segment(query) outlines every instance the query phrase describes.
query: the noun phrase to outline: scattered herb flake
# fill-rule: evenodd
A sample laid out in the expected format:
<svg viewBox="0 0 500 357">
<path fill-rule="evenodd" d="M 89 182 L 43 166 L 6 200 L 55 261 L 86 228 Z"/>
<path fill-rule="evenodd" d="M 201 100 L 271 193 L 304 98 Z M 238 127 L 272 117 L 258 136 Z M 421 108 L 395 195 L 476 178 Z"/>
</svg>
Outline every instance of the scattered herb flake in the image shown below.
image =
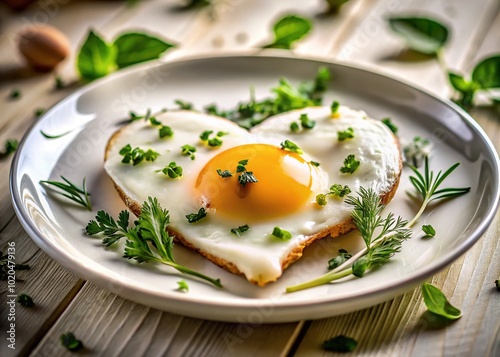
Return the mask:
<svg viewBox="0 0 500 357">
<path fill-rule="evenodd" d="M 257 178 L 253 175 L 253 172 L 245 171 L 246 172 L 242 172 L 238 178 L 238 181 L 243 187 L 247 185 L 246 184 L 250 183 L 254 183 L 258 182 Z"/>
<path fill-rule="evenodd" d="M 284 240 L 290 240 L 292 237 L 291 233 L 288 231 L 281 228 L 277 226 L 275 226 L 271 235 L 279 239 Z"/>
<path fill-rule="evenodd" d="M 189 291 L 189 287 L 187 282 L 186 281 L 182 279 L 182 280 L 177 281 L 178 286 L 177 290 L 185 293 Z"/>
<path fill-rule="evenodd" d="M 193 160 L 195 159 L 195 155 L 194 154 L 197 150 L 196 148 L 188 144 L 184 144 L 186 145 L 181 146 L 181 154 L 186 156 L 190 156 L 191 160 Z"/>
<path fill-rule="evenodd" d="M 161 138 L 168 137 L 172 137 L 174 133 L 170 126 L 166 126 L 162 125 L 159 130 L 159 137 Z"/>
<path fill-rule="evenodd" d="M 305 114 L 301 114 L 299 120 L 301 124 L 304 129 L 313 129 L 316 124 L 317 123 L 313 120 L 310 120 L 307 114 L 303 113 Z"/>
<path fill-rule="evenodd" d="M 298 132 L 300 129 L 299 124 L 296 122 L 292 122 L 290 125 L 290 130 L 293 132 Z"/>
<path fill-rule="evenodd" d="M 345 353 L 351 352 L 355 350 L 357 346 L 357 341 L 354 339 L 343 335 L 339 335 L 331 339 L 324 341 L 322 345 L 324 349 L 332 352 Z"/>
<path fill-rule="evenodd" d="M 132 163 L 134 167 L 144 160 L 149 161 L 155 161 L 160 154 L 152 149 L 149 149 L 146 151 L 138 147 L 132 149 L 131 145 L 128 144 L 120 150 L 119 154 L 123 156 L 122 163 L 127 164 Z"/>
<path fill-rule="evenodd" d="M 332 270 L 336 268 L 344 263 L 353 256 L 344 249 L 339 249 L 338 252 L 338 256 L 329 260 L 328 263 L 328 270 Z"/>
<path fill-rule="evenodd" d="M 318 194 L 316 197 L 316 201 L 318 205 L 323 206 L 325 206 L 327 203 L 327 196 L 324 194 Z"/>
<path fill-rule="evenodd" d="M 392 122 L 391 118 L 387 117 L 382 119 L 381 118 L 381 122 L 387 126 L 393 133 L 393 134 L 397 134 L 398 130 L 398 127 Z"/>
<path fill-rule="evenodd" d="M 339 108 L 340 108 L 340 105 L 338 101 L 333 101 L 330 108 L 331 108 L 331 113 L 333 117 L 337 117 Z"/>
<path fill-rule="evenodd" d="M 350 193 L 351 193 L 351 191 L 347 184 L 343 186 L 340 184 L 333 184 L 330 188 L 329 194 L 332 195 L 337 196 L 341 198 Z"/>
<path fill-rule="evenodd" d="M 21 97 L 21 93 L 20 90 L 16 89 L 14 89 L 10 92 L 9 97 L 11 99 L 17 99 Z"/>
<path fill-rule="evenodd" d="M 7 139 L 4 144 L 4 149 L 1 153 L 0 151 L 0 159 L 3 159 L 7 157 L 16 151 L 18 147 L 19 143 L 17 139 Z"/>
<path fill-rule="evenodd" d="M 24 293 L 21 293 L 18 297 L 17 302 L 21 304 L 22 306 L 27 307 L 32 307 L 35 305 L 31 297 L 28 295 Z"/>
<path fill-rule="evenodd" d="M 192 213 L 185 216 L 187 219 L 189 223 L 194 223 L 202 219 L 207 216 L 207 212 L 206 212 L 205 208 L 201 207 L 197 213 Z"/>
<path fill-rule="evenodd" d="M 239 226 L 230 230 L 230 232 L 238 236 L 238 237 L 242 235 L 241 234 L 249 230 L 249 227 L 246 223 L 245 225 Z"/>
<path fill-rule="evenodd" d="M 183 170 L 181 166 L 179 166 L 174 162 L 172 161 L 161 171 L 170 178 L 174 179 L 182 177 Z"/>
<path fill-rule="evenodd" d="M 287 139 L 280 144 L 281 145 L 281 149 L 284 150 L 301 154 L 304 152 L 298 147 L 298 145 Z"/>
<path fill-rule="evenodd" d="M 72 332 L 67 332 L 69 333 L 62 334 L 60 338 L 61 340 L 62 345 L 70 351 L 74 352 L 83 349 L 83 345 L 81 341 L 77 339 L 76 338 Z"/>
<path fill-rule="evenodd" d="M 42 108 L 37 108 L 34 112 L 34 116 L 37 118 L 43 115 L 46 111 L 46 109 Z"/>
<path fill-rule="evenodd" d="M 315 161 L 310 161 L 309 163 L 314 166 L 317 167 L 321 166 L 320 165 L 320 163 Z"/>
<path fill-rule="evenodd" d="M 352 155 L 348 155 L 344 161 L 344 166 L 340 168 L 340 172 L 344 173 L 348 173 L 350 174 L 354 173 L 359 166 L 360 165 L 360 161 L 356 160 L 354 155 L 350 154 Z"/>
<path fill-rule="evenodd" d="M 178 105 L 179 109 L 184 110 L 192 110 L 193 108 L 193 104 L 189 102 L 184 101 L 179 99 L 175 100 L 174 103 Z"/>
<path fill-rule="evenodd" d="M 217 169 L 217 172 L 220 177 L 224 178 L 228 178 L 233 176 L 233 175 L 229 170 L 225 170 Z"/>
<path fill-rule="evenodd" d="M 337 132 L 338 140 L 339 141 L 345 141 L 346 139 L 350 139 L 354 138 L 354 132 L 353 128 L 350 127 L 346 129 L 347 130 Z"/>
</svg>

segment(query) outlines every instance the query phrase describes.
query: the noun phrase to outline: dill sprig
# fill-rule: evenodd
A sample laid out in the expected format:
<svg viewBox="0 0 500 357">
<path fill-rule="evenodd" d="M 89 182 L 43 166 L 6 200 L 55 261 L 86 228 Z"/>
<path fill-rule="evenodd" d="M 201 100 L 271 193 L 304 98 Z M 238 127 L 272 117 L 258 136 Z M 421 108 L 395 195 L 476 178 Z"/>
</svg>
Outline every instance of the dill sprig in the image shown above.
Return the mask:
<svg viewBox="0 0 500 357">
<path fill-rule="evenodd" d="M 90 211 L 92 210 L 92 206 L 89 198 L 90 194 L 86 188 L 86 178 L 83 178 L 82 188 L 78 187 L 63 176 L 60 176 L 62 180 L 67 183 L 55 181 L 41 180 L 40 184 L 44 185 L 49 188 L 54 192 L 59 194 L 85 207 Z M 55 188 L 59 188 L 61 190 L 56 190 Z"/>
<path fill-rule="evenodd" d="M 362 277 L 368 271 L 388 262 L 393 255 L 401 250 L 403 241 L 411 237 L 410 229 L 418 220 L 431 202 L 437 200 L 456 197 L 470 191 L 470 187 L 458 188 L 439 188 L 447 177 L 458 167 L 459 163 L 454 164 L 444 172 L 440 171 L 436 175 L 429 168 L 428 160 L 426 156 L 423 174 L 417 168 L 410 166 L 416 176 L 410 176 L 410 180 L 422 199 L 421 207 L 411 221 L 407 222 L 398 216 L 397 220 L 391 212 L 384 219 L 380 215 L 384 207 L 380 202 L 380 199 L 373 190 L 359 189 L 358 197 L 348 196 L 345 202 L 354 206 L 352 218 L 362 237 L 366 247 L 327 273 L 313 280 L 293 286 L 287 287 L 286 292 L 292 292 L 322 285 L 351 275 Z"/>
<path fill-rule="evenodd" d="M 129 213 L 125 211 L 120 212 L 117 222 L 107 213 L 103 211 L 99 211 L 95 220 L 91 220 L 85 229 L 88 235 L 97 235 L 99 234 L 104 236 L 102 243 L 106 246 L 110 246 L 116 243 L 122 238 L 126 238 L 124 253 L 124 257 L 128 259 L 133 259 L 140 263 L 155 262 L 170 266 L 183 273 L 198 277 L 209 282 L 218 287 L 222 287 L 220 279 L 214 279 L 198 272 L 192 270 L 175 262 L 173 254 L 173 237 L 166 231 L 169 224 L 169 214 L 168 210 L 162 208 L 156 198 L 148 197 L 148 201 L 145 201 L 142 206 L 140 215 L 132 227 L 129 227 Z"/>
</svg>

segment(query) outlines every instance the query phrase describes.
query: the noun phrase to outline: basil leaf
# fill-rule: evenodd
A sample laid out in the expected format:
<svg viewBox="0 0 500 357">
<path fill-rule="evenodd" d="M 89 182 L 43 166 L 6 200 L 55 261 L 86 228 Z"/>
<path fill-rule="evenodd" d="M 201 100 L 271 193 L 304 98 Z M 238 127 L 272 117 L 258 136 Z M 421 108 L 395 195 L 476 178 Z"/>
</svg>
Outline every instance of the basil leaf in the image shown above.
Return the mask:
<svg viewBox="0 0 500 357">
<path fill-rule="evenodd" d="M 453 87 L 453 88 L 462 93 L 471 92 L 469 91 L 474 91 L 474 86 L 472 82 L 466 81 L 463 77 L 463 76 L 450 72 L 449 71 L 448 76 L 450 83 Z"/>
<path fill-rule="evenodd" d="M 90 31 L 86 40 L 82 46 L 78 55 L 77 62 L 77 68 L 82 80 L 90 81 L 107 75 L 115 69 L 116 50 L 114 46 L 107 43 L 100 37 L 92 31 Z"/>
<path fill-rule="evenodd" d="M 448 30 L 446 26 L 432 19 L 427 18 L 409 17 L 393 17 L 388 19 L 389 24 L 393 31 L 403 37 L 408 47 L 413 50 L 422 53 L 431 55 L 437 52 L 446 44 L 448 37 Z"/>
<path fill-rule="evenodd" d="M 269 48 L 290 49 L 293 43 L 299 40 L 307 34 L 311 30 L 312 26 L 311 22 L 307 19 L 294 15 L 290 15 L 282 18 L 277 22 L 273 25 L 273 30 L 275 37 L 274 42 L 262 47 L 265 48 Z"/>
<path fill-rule="evenodd" d="M 159 58 L 161 54 L 170 48 L 175 47 L 174 45 L 154 37 L 141 33 L 125 33 L 117 38 L 114 43 L 117 49 L 116 64 L 120 69 L 134 64 Z"/>
<path fill-rule="evenodd" d="M 500 57 L 499 55 L 487 58 L 480 62 L 474 69 L 472 73 L 472 81 L 477 84 L 480 88 L 484 89 L 493 88 L 500 88 Z"/>
<path fill-rule="evenodd" d="M 450 304 L 444 294 L 436 287 L 428 283 L 424 283 L 421 288 L 424 302 L 430 312 L 450 320 L 455 320 L 461 317 L 461 311 Z"/>
</svg>

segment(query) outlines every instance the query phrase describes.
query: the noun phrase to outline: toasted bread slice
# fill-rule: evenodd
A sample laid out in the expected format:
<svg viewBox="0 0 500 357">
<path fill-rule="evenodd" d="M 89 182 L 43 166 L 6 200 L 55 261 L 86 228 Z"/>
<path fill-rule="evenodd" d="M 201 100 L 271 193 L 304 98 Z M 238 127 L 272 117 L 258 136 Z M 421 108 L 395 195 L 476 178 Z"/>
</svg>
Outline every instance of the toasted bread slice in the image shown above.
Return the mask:
<svg viewBox="0 0 500 357">
<path fill-rule="evenodd" d="M 230 229 L 238 225 L 232 221 L 225 225 L 225 217 L 216 217 L 207 206 L 210 222 L 201 221 L 191 225 L 185 223 L 185 213 L 196 212 L 199 203 L 181 205 L 184 200 L 193 201 L 192 186 L 205 163 L 225 149 L 248 143 L 248 132 L 225 119 L 192 112 L 183 111 L 166 113 L 156 118 L 171 127 L 180 141 L 157 138 L 157 129 L 146 122 L 136 122 L 119 129 L 108 141 L 105 156 L 105 168 L 111 178 L 120 197 L 135 215 L 139 215 L 142 203 L 149 196 L 156 196 L 164 208 L 169 209 L 172 223 L 168 229 L 176 242 L 196 251 L 213 263 L 232 273 L 243 276 L 252 283 L 263 286 L 278 279 L 286 268 L 301 257 L 304 249 L 315 241 L 327 237 L 335 237 L 347 233 L 355 228 L 348 208 L 340 198 L 332 198 L 325 209 L 315 203 L 315 195 L 311 196 L 307 204 L 307 211 L 292 214 L 292 218 L 286 221 L 280 219 L 263 223 L 262 231 L 271 233 L 273 226 L 283 226 L 285 222 L 298 221 L 303 214 L 306 221 L 320 213 L 324 222 L 308 230 L 302 227 L 292 231 L 293 238 L 287 242 L 270 244 L 264 240 L 258 222 L 252 225 L 247 237 L 262 235 L 257 239 L 235 236 L 229 233 Z M 341 158 L 333 158 L 331 163 L 324 161 L 321 166 L 333 166 L 336 177 L 327 177 L 326 188 L 335 183 L 353 182 L 351 187 L 353 192 L 362 185 L 375 188 L 385 205 L 393 198 L 398 186 L 402 169 L 402 162 L 399 144 L 395 136 L 380 122 L 367 118 L 365 113 L 341 107 L 337 116 L 331 118 L 329 107 L 313 107 L 287 113 L 271 118 L 251 130 L 257 141 L 276 142 L 292 135 L 295 142 L 315 161 L 326 145 L 331 145 L 335 152 L 342 152 Z M 118 153 L 125 143 L 145 149 L 151 147 L 160 152 L 160 158 L 154 162 L 143 162 L 136 166 L 122 164 Z M 316 130 L 321 133 L 321 140 L 313 138 L 310 143 L 305 136 L 314 134 L 306 131 L 295 135 L 290 134 L 290 123 L 297 120 L 304 113 L 316 122 Z M 222 131 L 230 133 L 223 137 L 224 143 L 220 149 L 209 148 L 198 139 L 202 130 Z M 355 171 L 351 176 L 337 173 L 346 152 L 352 152 L 358 156 L 361 163 L 359 176 Z M 155 173 L 174 160 L 184 168 L 183 178 L 172 181 L 160 173 Z M 347 145 L 337 140 L 337 132 L 354 127 L 354 137 Z M 184 144 L 189 144 L 197 148 L 194 161 L 182 154 L 180 148 Z M 212 237 L 224 231 L 229 232 L 218 241 Z M 376 176 L 380 176 L 380 182 L 367 180 L 375 175 L 370 171 L 376 171 Z M 130 182 L 136 173 L 142 183 Z M 273 255 L 268 249 L 279 249 L 281 253 Z M 333 212 L 334 220 L 328 216 L 328 212 Z M 176 201 L 174 193 L 182 195 Z M 358 144 L 362 146 L 362 150 L 355 149 Z M 341 214 L 336 214 L 336 204 Z"/>
</svg>

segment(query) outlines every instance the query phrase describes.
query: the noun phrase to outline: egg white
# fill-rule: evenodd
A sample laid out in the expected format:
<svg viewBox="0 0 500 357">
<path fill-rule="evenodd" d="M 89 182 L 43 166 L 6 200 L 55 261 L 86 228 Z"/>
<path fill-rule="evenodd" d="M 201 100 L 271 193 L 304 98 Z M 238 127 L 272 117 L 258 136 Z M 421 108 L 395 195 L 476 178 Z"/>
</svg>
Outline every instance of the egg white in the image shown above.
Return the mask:
<svg viewBox="0 0 500 357">
<path fill-rule="evenodd" d="M 368 118 L 364 112 L 340 106 L 338 118 L 332 118 L 329 107 L 311 107 L 282 114 L 268 119 L 248 132 L 230 121 L 210 115 L 186 111 L 168 112 L 157 117 L 163 124 L 171 127 L 174 132 L 173 137 L 160 139 L 157 128 L 144 121 L 137 121 L 123 128 L 110 142 L 104 167 L 108 174 L 130 199 L 142 203 L 148 196 L 157 197 L 162 207 L 170 211 L 171 228 L 183 236 L 186 241 L 204 252 L 233 264 L 251 281 L 263 283 L 276 280 L 282 273 L 282 261 L 297 247 L 312 235 L 349 219 L 352 208 L 341 199 L 329 197 L 327 206 L 320 207 L 315 200 L 316 194 L 325 193 L 332 184 L 337 183 L 349 186 L 353 193 L 361 187 L 372 187 L 381 195 L 389 191 L 397 181 L 400 173 L 400 155 L 398 146 L 391 132 L 382 123 Z M 249 223 L 219 216 L 208 209 L 208 216 L 195 223 L 188 223 L 185 215 L 199 211 L 200 205 L 194 194 L 194 186 L 199 173 L 207 162 L 220 152 L 236 146 L 251 143 L 269 143 L 277 146 L 286 139 L 293 141 L 304 151 L 303 157 L 308 161 L 312 160 L 320 163 L 319 167 L 314 167 L 314 178 L 313 193 L 304 207 L 295 213 L 269 221 L 250 224 L 250 230 L 239 237 L 231 233 L 230 229 Z M 135 166 L 121 163 L 120 149 L 128 144 L 145 150 L 152 149 L 161 154 L 154 162 L 143 162 Z M 223 143 L 221 147 L 211 148 L 200 141 L 199 136 L 203 130 L 223 131 L 229 133 L 222 137 Z M 307 113 L 310 119 L 316 121 L 315 128 L 294 133 L 290 129 L 290 123 L 298 120 L 301 113 Z M 173 160 L 183 168 L 183 177 L 172 180 L 157 170 L 161 170 Z M 340 172 L 344 160 L 348 154 L 354 154 L 361 164 L 354 174 L 344 174 Z M 292 233 L 292 239 L 283 242 L 270 235 L 276 225 Z M 349 127 L 354 129 L 354 138 L 339 142 L 336 133 Z M 187 144 L 197 147 L 194 160 L 181 154 L 181 146 Z"/>
</svg>

